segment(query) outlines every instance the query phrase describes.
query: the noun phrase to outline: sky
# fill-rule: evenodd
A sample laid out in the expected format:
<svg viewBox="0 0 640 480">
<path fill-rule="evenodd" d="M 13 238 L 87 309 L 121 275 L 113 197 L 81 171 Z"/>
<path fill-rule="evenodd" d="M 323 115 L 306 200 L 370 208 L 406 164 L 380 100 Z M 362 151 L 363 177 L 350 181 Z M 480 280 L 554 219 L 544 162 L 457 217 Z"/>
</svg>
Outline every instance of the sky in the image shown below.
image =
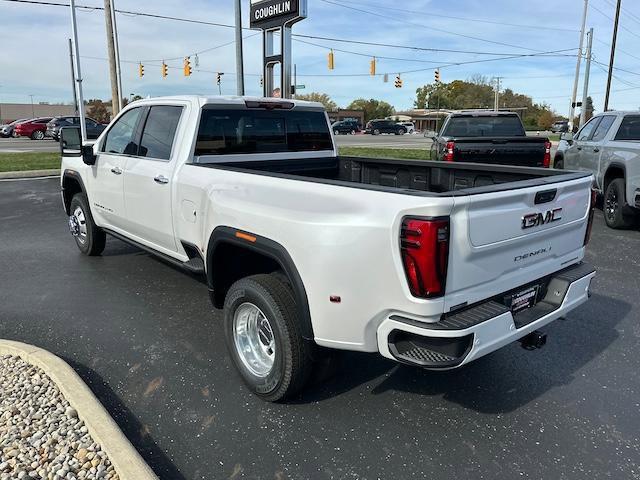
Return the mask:
<svg viewBox="0 0 640 480">
<path fill-rule="evenodd" d="M 308 18 L 294 25 L 293 34 L 421 48 L 386 47 L 315 38 L 293 37 L 293 61 L 297 65 L 298 83 L 306 86 L 302 93 L 325 92 L 342 108 L 356 98 L 375 98 L 389 102 L 399 111 L 412 108 L 416 89 L 433 81 L 435 68 L 440 67 L 442 81 L 466 80 L 474 76 L 501 77 L 502 87 L 532 96 L 535 102 L 548 104 L 559 114 L 568 115 L 584 0 L 532 0 L 524 2 L 509 0 L 416 0 L 395 3 L 387 0 L 308 0 Z M 215 72 L 224 72 L 221 88 L 223 95 L 236 93 L 234 29 L 121 13 L 117 16 L 124 95 L 157 96 L 175 94 L 218 94 Z M 71 102 L 72 94 L 67 40 L 71 35 L 69 8 L 0 0 L 0 103 L 28 103 L 32 93 L 34 102 Z M 640 2 L 623 1 L 610 106 L 617 109 L 640 109 L 640 32 Z M 77 12 L 84 98 L 110 98 L 104 11 L 81 7 Z M 234 25 L 234 0 L 114 0 L 117 9 Z M 589 89 L 597 112 L 603 107 L 615 7 L 615 0 L 589 0 L 587 28 L 594 27 L 593 59 Z M 246 89 L 248 95 L 259 95 L 262 45 L 260 32 L 244 30 Z M 190 54 L 193 66 L 197 51 L 199 65 L 190 78 L 182 75 L 182 58 Z M 384 83 L 382 76 L 368 76 L 371 57 L 377 56 L 377 73 L 389 73 L 389 83 Z M 76 0 L 78 6 L 103 7 L 103 0 Z M 162 79 L 159 66 L 164 58 L 170 67 L 168 78 Z M 335 70 L 327 70 L 327 53 L 334 48 Z M 249 0 L 243 0 L 243 26 L 248 27 Z M 394 89 L 394 77 L 400 72 L 404 88 Z M 145 65 L 145 77 L 138 77 L 138 61 Z M 577 99 L 582 97 L 583 62 Z M 63 4 L 68 0 L 45 0 Z"/>
</svg>

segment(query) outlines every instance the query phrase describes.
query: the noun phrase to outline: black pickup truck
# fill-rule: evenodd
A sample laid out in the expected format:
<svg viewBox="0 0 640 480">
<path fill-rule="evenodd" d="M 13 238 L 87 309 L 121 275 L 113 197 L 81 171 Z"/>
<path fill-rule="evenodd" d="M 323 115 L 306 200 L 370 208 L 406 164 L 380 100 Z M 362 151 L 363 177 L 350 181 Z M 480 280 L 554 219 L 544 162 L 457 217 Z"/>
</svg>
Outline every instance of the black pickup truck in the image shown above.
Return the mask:
<svg viewBox="0 0 640 480">
<path fill-rule="evenodd" d="M 452 162 L 464 162 L 498 164 L 549 168 L 550 164 L 550 156 L 551 144 L 547 137 L 528 137 L 517 114 L 510 112 L 471 111 L 473 112 L 453 112 L 446 118 L 439 135 L 433 137 L 433 143 L 431 147 L 431 159 Z"/>
</svg>

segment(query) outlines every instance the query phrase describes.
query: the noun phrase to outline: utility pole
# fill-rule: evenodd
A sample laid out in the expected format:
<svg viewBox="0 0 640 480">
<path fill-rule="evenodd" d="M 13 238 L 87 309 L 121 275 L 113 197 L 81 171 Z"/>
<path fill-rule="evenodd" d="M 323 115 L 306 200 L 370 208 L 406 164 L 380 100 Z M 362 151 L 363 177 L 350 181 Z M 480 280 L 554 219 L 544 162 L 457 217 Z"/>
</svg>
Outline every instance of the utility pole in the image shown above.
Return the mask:
<svg viewBox="0 0 640 480">
<path fill-rule="evenodd" d="M 112 100 L 112 118 L 115 117 L 119 110 L 119 105 L 118 98 L 119 98 L 115 50 L 113 28 L 111 12 L 111 0 L 104 0 L 104 5 L 105 23 L 107 39 L 108 55 L 110 76 Z"/>
<path fill-rule="evenodd" d="M 297 64 L 294 63 L 293 68 L 293 86 L 294 84 L 293 91 L 293 98 L 295 99 L 297 95 L 297 88 L 296 90 L 297 84 Z"/>
<path fill-rule="evenodd" d="M 84 143 L 87 139 L 84 104 L 82 86 L 82 79 L 80 62 L 80 58 L 78 38 L 75 5 L 75 0 L 70 0 L 70 5 L 72 28 L 74 52 L 75 61 L 76 83 L 78 102 L 78 112 L 80 119 L 81 141 Z"/>
<path fill-rule="evenodd" d="M 118 110 L 122 110 L 123 106 L 123 93 L 122 84 L 121 65 L 119 51 L 119 45 L 117 25 L 115 7 L 115 0 L 110 0 L 110 4 L 111 12 L 110 10 L 111 19 L 113 30 L 113 36 L 115 56 L 116 70 L 117 81 L 118 95 Z"/>
<path fill-rule="evenodd" d="M 496 82 L 496 86 L 494 102 L 494 111 L 499 111 L 499 104 L 500 86 L 502 77 L 495 77 Z"/>
<path fill-rule="evenodd" d="M 588 92 L 591 61 L 592 52 L 593 32 L 593 28 L 591 28 L 587 34 L 587 39 L 586 62 L 585 73 L 583 90 L 582 105 L 581 109 L 580 122 L 579 126 L 582 127 L 586 120 L 586 113 Z"/>
<path fill-rule="evenodd" d="M 235 33 L 236 55 L 237 88 L 237 95 L 242 96 L 245 94 L 244 79 L 243 56 L 242 20 L 241 0 L 235 0 Z"/>
<path fill-rule="evenodd" d="M 29 95 L 31 102 L 32 118 L 35 118 L 34 106 L 33 99 L 34 95 L 33 94 L 29 94 Z"/>
<path fill-rule="evenodd" d="M 69 37 L 68 42 L 70 62 L 70 68 L 72 84 L 73 97 L 74 111 L 77 116 L 78 114 L 78 104 L 76 91 L 75 84 L 75 78 L 73 52 L 72 41 Z"/>
<path fill-rule="evenodd" d="M 615 50 L 616 46 L 619 18 L 621 7 L 621 0 L 617 0 L 616 9 L 616 13 L 614 23 L 613 36 L 612 41 L 610 58 L 606 90 L 604 106 L 604 112 L 608 111 L 608 107 L 610 94 L 610 90 L 614 63 Z"/>
<path fill-rule="evenodd" d="M 588 11 L 588 0 L 584 0 L 584 8 L 580 33 L 579 46 L 577 57 L 576 67 L 574 80 L 569 117 L 569 131 L 572 132 L 574 124 L 575 108 L 580 71 L 582 56 L 583 42 L 585 33 L 586 19 Z"/>
</svg>

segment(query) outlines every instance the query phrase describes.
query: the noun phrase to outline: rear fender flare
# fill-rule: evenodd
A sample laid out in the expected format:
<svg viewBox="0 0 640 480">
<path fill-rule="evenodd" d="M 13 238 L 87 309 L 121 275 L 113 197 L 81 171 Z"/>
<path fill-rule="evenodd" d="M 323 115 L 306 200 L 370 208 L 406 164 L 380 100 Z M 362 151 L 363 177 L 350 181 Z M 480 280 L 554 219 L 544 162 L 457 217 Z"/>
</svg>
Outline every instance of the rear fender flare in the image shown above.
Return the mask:
<svg viewBox="0 0 640 480">
<path fill-rule="evenodd" d="M 264 256 L 276 262 L 287 277 L 293 291 L 301 323 L 303 337 L 307 340 L 314 340 L 313 329 L 307 296 L 303 281 L 288 251 L 280 244 L 268 238 L 227 226 L 217 226 L 209 237 L 206 262 L 207 282 L 211 298 L 213 299 L 214 288 L 217 282 L 215 269 L 213 265 L 217 248 L 224 244 L 230 244 Z M 236 237 L 239 232 L 255 238 L 255 241 L 250 241 Z"/>
</svg>

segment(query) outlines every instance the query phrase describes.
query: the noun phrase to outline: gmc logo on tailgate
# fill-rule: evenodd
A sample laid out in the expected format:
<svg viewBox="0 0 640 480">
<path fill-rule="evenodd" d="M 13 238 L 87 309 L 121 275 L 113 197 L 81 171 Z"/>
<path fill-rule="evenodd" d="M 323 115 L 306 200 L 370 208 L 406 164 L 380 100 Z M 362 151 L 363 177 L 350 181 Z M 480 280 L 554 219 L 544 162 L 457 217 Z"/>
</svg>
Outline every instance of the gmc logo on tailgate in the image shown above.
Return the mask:
<svg viewBox="0 0 640 480">
<path fill-rule="evenodd" d="M 561 220 L 562 216 L 561 217 L 562 208 L 558 208 L 546 211 L 545 213 L 535 213 L 524 215 L 522 218 L 522 229 L 527 229 Z"/>
</svg>

